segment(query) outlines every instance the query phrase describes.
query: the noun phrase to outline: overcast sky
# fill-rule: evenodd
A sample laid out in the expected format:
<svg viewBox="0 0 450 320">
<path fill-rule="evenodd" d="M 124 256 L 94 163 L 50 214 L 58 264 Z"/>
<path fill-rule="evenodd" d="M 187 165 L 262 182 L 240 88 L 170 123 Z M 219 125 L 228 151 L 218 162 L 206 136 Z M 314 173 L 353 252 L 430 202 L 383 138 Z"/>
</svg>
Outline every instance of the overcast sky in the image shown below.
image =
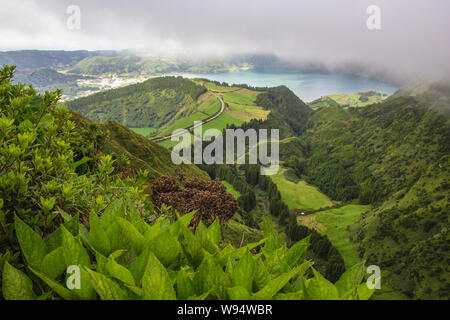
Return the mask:
<svg viewBox="0 0 450 320">
<path fill-rule="evenodd" d="M 277 0 L 219 0 L 95 0 L 0 0 L 0 50 L 35 49 L 90 49 L 136 49 L 156 54 L 187 54 L 195 56 L 249 53 L 270 53 L 296 61 L 319 61 L 331 66 L 349 62 L 363 63 L 374 68 L 384 68 L 402 73 L 442 76 L 450 74 L 450 1 L 446 0 L 293 0 L 289 1 Z M 366 12 L 368 5 L 378 5 L 381 10 L 381 30 L 369 30 L 365 24 L 369 16 Z M 72 31 L 66 26 L 69 16 L 66 12 L 69 5 L 78 5 L 81 10 L 81 29 Z"/>
</svg>

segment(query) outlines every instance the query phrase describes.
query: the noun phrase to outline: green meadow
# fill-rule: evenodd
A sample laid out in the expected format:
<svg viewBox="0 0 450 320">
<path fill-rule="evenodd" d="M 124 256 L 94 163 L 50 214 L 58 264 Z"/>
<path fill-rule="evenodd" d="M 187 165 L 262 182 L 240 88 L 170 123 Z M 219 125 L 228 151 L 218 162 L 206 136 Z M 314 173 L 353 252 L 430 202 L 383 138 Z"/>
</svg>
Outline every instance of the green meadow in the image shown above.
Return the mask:
<svg viewBox="0 0 450 320">
<path fill-rule="evenodd" d="M 302 180 L 295 182 L 288 180 L 285 175 L 286 169 L 281 167 L 276 175 L 271 176 L 272 180 L 277 186 L 282 196 L 282 199 L 290 209 L 311 209 L 316 210 L 322 208 L 331 207 L 333 204 L 331 200 L 316 187 L 309 185 L 304 181 Z"/>
<path fill-rule="evenodd" d="M 324 234 L 326 234 L 334 246 L 338 249 L 342 256 L 343 256 L 346 268 L 353 266 L 361 260 L 358 254 L 358 242 L 351 241 L 351 235 L 348 227 L 359 221 L 361 214 L 371 209 L 371 205 L 364 205 L 350 204 L 338 208 L 334 208 L 317 212 L 311 215 L 325 228 Z"/>
<path fill-rule="evenodd" d="M 156 129 L 154 128 L 149 127 L 146 127 L 142 128 L 129 128 L 132 130 L 136 133 L 145 136 L 147 136 L 156 132 Z"/>
</svg>

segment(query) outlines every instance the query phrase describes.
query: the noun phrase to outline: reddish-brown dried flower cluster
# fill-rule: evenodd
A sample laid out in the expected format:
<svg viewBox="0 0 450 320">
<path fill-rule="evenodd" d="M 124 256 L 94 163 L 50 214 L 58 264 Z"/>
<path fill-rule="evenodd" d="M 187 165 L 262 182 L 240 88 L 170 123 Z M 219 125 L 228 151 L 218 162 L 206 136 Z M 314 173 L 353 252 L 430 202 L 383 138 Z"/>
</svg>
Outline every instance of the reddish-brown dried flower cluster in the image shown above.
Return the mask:
<svg viewBox="0 0 450 320">
<path fill-rule="evenodd" d="M 222 224 L 232 217 L 238 208 L 238 203 L 232 194 L 227 192 L 225 186 L 218 180 L 208 181 L 197 178 L 192 178 L 185 182 L 184 188 L 180 188 L 175 178 L 166 176 L 160 176 L 152 185 L 152 189 L 151 198 L 155 206 L 158 208 L 163 204 L 170 206 L 177 210 L 180 215 L 199 209 L 191 223 L 195 228 L 202 219 L 205 224 L 212 223 L 217 216 Z"/>
</svg>

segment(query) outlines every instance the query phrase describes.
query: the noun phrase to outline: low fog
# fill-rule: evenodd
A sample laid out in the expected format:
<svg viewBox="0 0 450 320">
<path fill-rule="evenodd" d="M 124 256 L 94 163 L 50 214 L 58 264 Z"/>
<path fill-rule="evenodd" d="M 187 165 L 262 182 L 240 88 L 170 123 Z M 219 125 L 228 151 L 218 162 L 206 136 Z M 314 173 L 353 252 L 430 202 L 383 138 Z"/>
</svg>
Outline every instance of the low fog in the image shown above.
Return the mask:
<svg viewBox="0 0 450 320">
<path fill-rule="evenodd" d="M 89 50 L 110 49 L 118 50 L 131 49 L 142 54 L 173 56 L 179 55 L 199 58 L 261 53 L 270 54 L 300 65 L 307 63 L 319 63 L 331 70 L 345 69 L 349 64 L 361 65 L 373 72 L 388 73 L 400 77 L 414 77 L 439 78 L 450 74 L 450 28 L 449 24 L 450 4 L 449 0 L 370 0 L 267 1 L 263 0 L 240 1 L 188 0 L 131 0 L 127 1 L 111 0 L 106 1 L 78 0 L 0 0 L 0 50 L 39 49 Z M 381 30 L 369 30 L 365 24 L 369 16 L 365 11 L 371 4 L 381 8 Z M 67 28 L 67 20 L 71 15 L 66 12 L 69 5 L 77 5 L 81 10 L 80 30 Z"/>
</svg>

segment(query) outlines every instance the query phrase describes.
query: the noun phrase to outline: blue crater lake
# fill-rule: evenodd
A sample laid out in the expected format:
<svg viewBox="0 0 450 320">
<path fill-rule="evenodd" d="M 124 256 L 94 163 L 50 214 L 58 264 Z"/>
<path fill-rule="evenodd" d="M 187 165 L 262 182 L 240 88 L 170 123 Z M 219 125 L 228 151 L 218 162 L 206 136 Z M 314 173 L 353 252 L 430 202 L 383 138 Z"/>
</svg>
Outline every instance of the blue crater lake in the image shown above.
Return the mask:
<svg viewBox="0 0 450 320">
<path fill-rule="evenodd" d="M 256 87 L 274 87 L 284 85 L 294 92 L 300 98 L 305 102 L 309 102 L 326 95 L 341 93 L 353 93 L 371 90 L 390 95 L 396 91 L 398 87 L 394 85 L 385 83 L 372 79 L 357 76 L 337 74 L 333 74 L 313 72 L 286 73 L 266 72 L 251 70 L 245 71 L 208 74 L 181 74 L 182 76 L 190 78 L 204 78 L 221 82 L 226 82 L 230 84 L 245 84 Z"/>
</svg>

